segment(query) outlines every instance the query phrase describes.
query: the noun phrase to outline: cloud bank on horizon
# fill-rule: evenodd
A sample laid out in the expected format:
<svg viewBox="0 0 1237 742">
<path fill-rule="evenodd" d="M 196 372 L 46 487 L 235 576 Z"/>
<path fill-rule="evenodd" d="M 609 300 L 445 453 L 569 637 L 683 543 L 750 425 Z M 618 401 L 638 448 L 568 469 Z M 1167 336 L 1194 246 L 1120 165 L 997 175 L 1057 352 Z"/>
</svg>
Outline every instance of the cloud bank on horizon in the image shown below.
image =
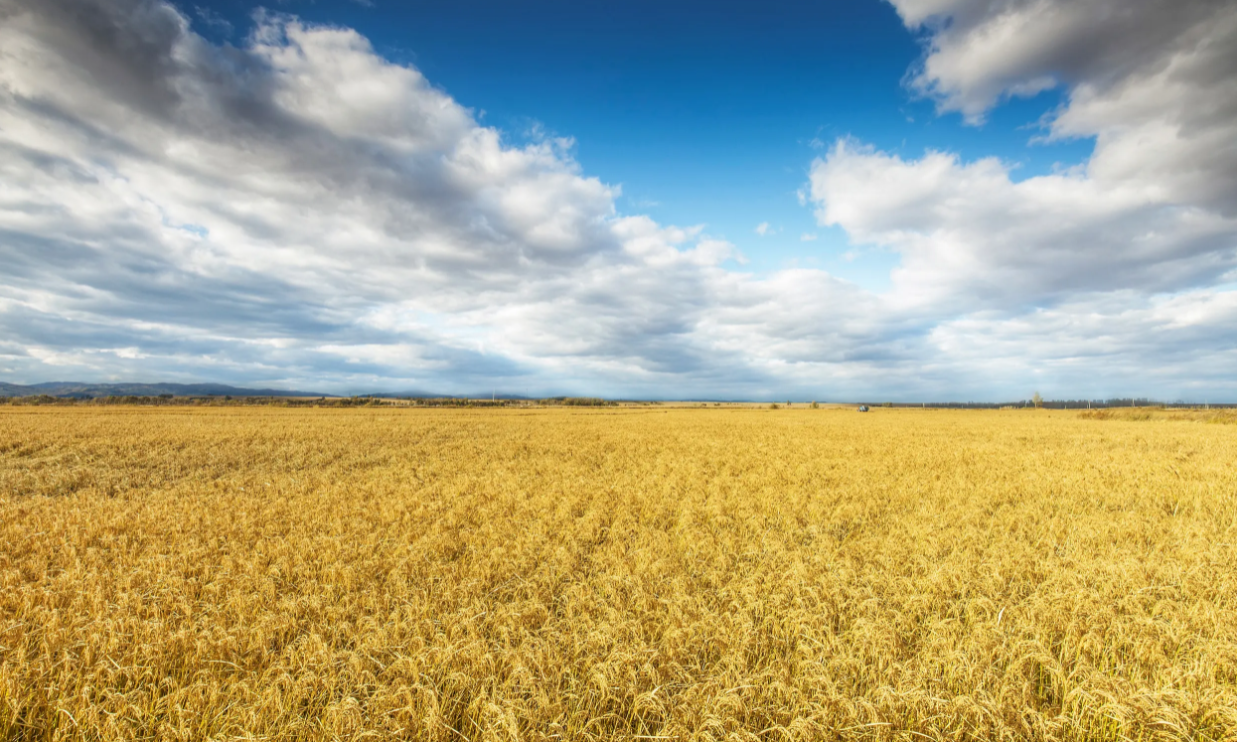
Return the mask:
<svg viewBox="0 0 1237 742">
<path fill-rule="evenodd" d="M 925 57 L 909 78 L 912 90 L 976 124 L 1007 98 L 1064 88 L 1067 101 L 1044 121 L 1046 138 L 1094 137 L 1095 152 L 1082 167 L 1022 179 L 998 158 L 967 162 L 944 150 L 908 160 L 845 136 L 811 165 L 802 197 L 822 227 L 843 228 L 854 244 L 897 254 L 889 291 L 875 293 L 815 269 L 746 273 L 738 249 L 695 226 L 670 225 L 616 210 L 619 189 L 586 174 L 572 157 L 572 141 L 548 137 L 517 147 L 413 68 L 391 63 L 352 29 L 311 25 L 285 14 L 263 13 L 242 46 L 210 43 L 172 5 L 150 0 L 0 0 L 0 377 L 18 382 L 57 378 L 199 380 L 324 389 L 549 392 L 618 396 L 1010 399 L 1041 389 L 1047 395 L 1237 396 L 1237 6 L 1217 0 L 1071 3 L 1064 0 L 892 0 L 907 29 L 925 38 Z"/>
</svg>

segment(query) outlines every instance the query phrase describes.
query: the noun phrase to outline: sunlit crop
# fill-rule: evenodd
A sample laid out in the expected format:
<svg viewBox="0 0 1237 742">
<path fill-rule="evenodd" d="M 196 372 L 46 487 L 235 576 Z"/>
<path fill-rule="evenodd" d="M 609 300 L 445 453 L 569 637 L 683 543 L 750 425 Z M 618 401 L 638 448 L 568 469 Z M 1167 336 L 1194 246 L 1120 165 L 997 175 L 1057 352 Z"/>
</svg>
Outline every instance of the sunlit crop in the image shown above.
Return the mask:
<svg viewBox="0 0 1237 742">
<path fill-rule="evenodd" d="M 637 408 L 499 410 L 0 407 L 0 740 L 408 739 L 427 740 L 1234 740 L 1237 730 L 1237 427 L 1192 420 L 1088 419 L 1078 412 L 805 409 Z"/>
</svg>

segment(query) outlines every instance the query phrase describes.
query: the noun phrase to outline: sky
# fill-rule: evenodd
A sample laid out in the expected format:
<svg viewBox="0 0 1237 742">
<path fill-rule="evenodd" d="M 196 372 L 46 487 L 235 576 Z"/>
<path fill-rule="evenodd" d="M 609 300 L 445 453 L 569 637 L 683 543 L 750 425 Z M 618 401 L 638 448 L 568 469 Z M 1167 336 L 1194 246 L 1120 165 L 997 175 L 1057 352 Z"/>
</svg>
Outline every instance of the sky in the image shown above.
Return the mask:
<svg viewBox="0 0 1237 742">
<path fill-rule="evenodd" d="M 1237 402 L 1237 6 L 1218 0 L 999 0 L 854 0 L 814 3 L 383 1 L 0 0 L 0 381 L 205 381 L 339 393 L 564 394 L 651 398 L 986 401 L 1118 397 Z"/>
</svg>

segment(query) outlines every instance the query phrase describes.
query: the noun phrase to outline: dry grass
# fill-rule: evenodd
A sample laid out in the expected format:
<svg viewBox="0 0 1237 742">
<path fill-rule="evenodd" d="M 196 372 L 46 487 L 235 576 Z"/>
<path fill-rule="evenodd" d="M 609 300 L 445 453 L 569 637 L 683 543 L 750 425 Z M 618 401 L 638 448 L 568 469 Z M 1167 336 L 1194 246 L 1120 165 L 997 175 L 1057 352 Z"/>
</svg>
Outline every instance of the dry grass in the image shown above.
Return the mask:
<svg viewBox="0 0 1237 742">
<path fill-rule="evenodd" d="M 1085 419 L 1135 421 L 1185 421 L 1218 424 L 1237 424 L 1237 409 L 1227 408 L 1221 409 L 1189 408 L 1141 407 L 1120 407 L 1082 411 L 1079 415 Z"/>
<path fill-rule="evenodd" d="M 1078 413 L 715 409 L 552 411 L 0 408 L 0 740 L 378 739 L 1234 740 L 1237 722 L 1237 426 L 1079 419 Z"/>
</svg>

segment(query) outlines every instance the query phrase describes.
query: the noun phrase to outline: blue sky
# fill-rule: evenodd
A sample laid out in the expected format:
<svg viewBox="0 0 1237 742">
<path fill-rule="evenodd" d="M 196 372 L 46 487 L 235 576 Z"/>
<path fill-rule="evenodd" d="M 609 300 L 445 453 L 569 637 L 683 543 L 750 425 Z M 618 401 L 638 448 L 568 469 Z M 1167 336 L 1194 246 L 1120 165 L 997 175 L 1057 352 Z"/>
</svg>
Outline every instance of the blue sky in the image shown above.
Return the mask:
<svg viewBox="0 0 1237 742">
<path fill-rule="evenodd" d="M 843 230 L 820 226 L 796 197 L 820 148 L 848 135 L 913 158 L 928 149 L 947 149 L 967 159 L 996 156 L 1018 165 L 1017 179 L 1084 162 L 1093 144 L 1088 137 L 1032 144 L 1043 131 L 1040 119 L 1063 102 L 1060 90 L 1008 101 L 980 125 L 967 125 L 958 114 L 937 116 L 934 101 L 907 88 L 904 81 L 923 55 L 924 34 L 907 31 L 893 6 L 884 2 L 828 2 L 722 3 L 702 1 L 598 3 L 565 2 L 302 2 L 289 0 L 269 6 L 316 23 L 355 27 L 385 58 L 418 67 L 431 81 L 517 143 L 539 135 L 574 138 L 576 158 L 587 173 L 623 187 L 618 206 L 625 213 L 646 213 L 667 224 L 704 224 L 707 232 L 738 245 L 751 271 L 766 272 L 790 266 L 820 267 L 873 290 L 886 290 L 895 255 L 877 251 L 852 251 Z M 251 30 L 256 2 L 179 3 L 204 34 L 222 43 L 239 41 Z M 760 223 L 769 223 L 767 235 L 754 233 Z"/>
<path fill-rule="evenodd" d="M 342 391 L 500 391 L 658 397 L 956 399 L 1134 396 L 1180 399 L 1234 397 L 1237 258 L 1234 63 L 1237 11 L 1216 3 L 1031 0 L 855 0 L 824 3 L 326 2 L 15 0 L 0 41 L 11 52 L 0 79 L 0 262 L 0 380 L 54 379 L 210 381 Z"/>
</svg>

